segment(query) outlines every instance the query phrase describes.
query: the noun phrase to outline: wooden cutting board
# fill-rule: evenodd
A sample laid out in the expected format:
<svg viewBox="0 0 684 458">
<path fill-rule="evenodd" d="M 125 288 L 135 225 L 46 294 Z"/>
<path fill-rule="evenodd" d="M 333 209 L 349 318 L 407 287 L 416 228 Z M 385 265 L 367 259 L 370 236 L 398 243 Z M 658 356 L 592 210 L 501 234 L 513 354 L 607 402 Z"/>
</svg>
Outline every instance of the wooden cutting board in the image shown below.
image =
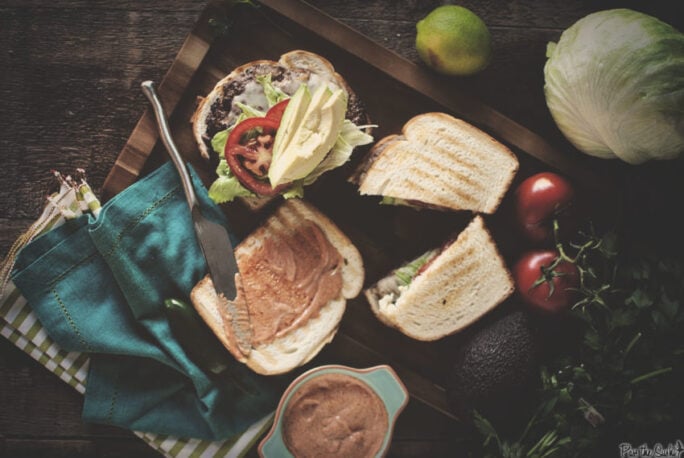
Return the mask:
<svg viewBox="0 0 684 458">
<path fill-rule="evenodd" d="M 444 111 L 471 122 L 512 148 L 519 158 L 521 167 L 514 184 L 537 170 L 555 169 L 567 175 L 590 191 L 605 182 L 592 168 L 595 163 L 573 152 L 561 151 L 536 134 L 471 97 L 453 90 L 448 79 L 439 77 L 386 49 L 307 4 L 296 0 L 260 0 L 258 8 L 240 6 L 227 10 L 224 3 L 210 4 L 202 14 L 158 88 L 161 99 L 171 119 L 171 127 L 179 148 L 208 186 L 213 180 L 215 164 L 201 158 L 191 133 L 190 119 L 198 98 L 208 93 L 217 81 L 239 65 L 258 59 L 273 59 L 290 50 L 303 49 L 325 56 L 344 77 L 365 104 L 372 119 L 378 126 L 374 133 L 376 139 L 398 131 L 409 118 L 421 112 Z M 350 164 L 327 174 L 306 190 L 306 198 L 330 217 L 346 232 L 362 253 L 366 269 L 366 285 L 370 285 L 404 260 L 440 245 L 445 238 L 463 229 L 471 217 L 469 213 L 444 213 L 378 205 L 378 199 L 359 196 L 356 189 L 345 180 L 366 150 L 356 152 Z M 327 363 L 337 363 L 360 367 L 383 363 L 392 365 L 408 387 L 412 397 L 451 417 L 444 388 L 448 379 L 450 362 L 462 336 L 455 335 L 430 344 L 414 341 L 378 323 L 362 295 L 349 303 L 338 335 L 313 361 L 292 376 L 309 367 Z M 103 186 L 103 198 L 107 200 L 168 158 L 158 141 L 157 129 L 152 112 L 147 110 L 136 125 Z M 486 220 L 505 258 L 509 261 L 517 254 L 518 244 L 508 228 L 509 217 L 504 210 Z M 264 212 L 253 214 L 237 203 L 223 206 L 233 224 L 243 235 L 265 218 Z M 220 28 L 228 33 L 216 35 Z"/>
</svg>

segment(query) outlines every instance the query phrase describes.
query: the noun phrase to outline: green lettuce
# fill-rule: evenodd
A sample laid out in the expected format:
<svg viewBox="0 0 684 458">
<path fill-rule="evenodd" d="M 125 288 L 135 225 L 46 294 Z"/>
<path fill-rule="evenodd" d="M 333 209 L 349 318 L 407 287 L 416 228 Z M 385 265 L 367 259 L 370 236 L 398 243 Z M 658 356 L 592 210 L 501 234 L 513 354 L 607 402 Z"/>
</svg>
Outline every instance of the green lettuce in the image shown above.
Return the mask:
<svg viewBox="0 0 684 458">
<path fill-rule="evenodd" d="M 219 204 L 232 201 L 237 197 L 255 197 L 255 194 L 245 188 L 233 174 L 225 159 L 221 159 L 216 170 L 218 177 L 212 184 L 208 191 L 209 197 L 215 202 Z"/>
<path fill-rule="evenodd" d="M 618 158 L 630 164 L 640 164 L 650 160 L 672 160 L 684 154 L 684 34 L 659 19 L 634 10 L 620 8 L 596 12 L 583 17 L 563 32 L 557 43 L 549 43 L 547 50 L 548 59 L 544 67 L 544 90 L 547 106 L 558 127 L 573 145 L 586 154 L 606 159 Z"/>
<path fill-rule="evenodd" d="M 302 198 L 304 196 L 303 181 L 299 180 L 294 182 L 290 188 L 282 194 L 284 199 L 298 198 Z"/>
<path fill-rule="evenodd" d="M 240 116 L 235 120 L 237 121 L 233 124 L 233 128 L 234 127 L 245 119 L 255 117 L 264 117 L 266 113 L 251 107 L 247 105 L 240 102 L 235 102 L 235 105 L 240 108 L 242 112 Z"/>
<path fill-rule="evenodd" d="M 404 199 L 400 198 L 391 197 L 387 196 L 383 196 L 383 197 L 380 203 L 382 205 L 399 205 L 404 206 L 415 207 L 410 202 Z"/>
<path fill-rule="evenodd" d="M 395 270 L 394 274 L 401 285 L 408 286 L 412 282 L 420 268 L 435 256 L 439 252 L 436 250 L 430 250 L 414 260 Z"/>
<path fill-rule="evenodd" d="M 224 154 L 225 147 L 230 131 L 229 129 L 217 132 L 212 138 L 211 143 L 212 149 L 222 158 Z"/>
<path fill-rule="evenodd" d="M 259 76 L 256 77 L 256 81 L 262 85 L 266 97 L 269 105 L 269 108 L 282 101 L 290 97 L 290 96 L 285 93 L 281 90 L 273 85 L 271 80 L 272 76 L 269 72 L 268 74 Z"/>
<path fill-rule="evenodd" d="M 304 185 L 312 184 L 320 175 L 326 172 L 342 165 L 349 160 L 355 147 L 368 144 L 373 141 L 373 137 L 366 133 L 353 123 L 347 119 L 345 119 L 339 135 L 332 149 L 318 166 L 308 175 L 302 180 Z"/>
</svg>

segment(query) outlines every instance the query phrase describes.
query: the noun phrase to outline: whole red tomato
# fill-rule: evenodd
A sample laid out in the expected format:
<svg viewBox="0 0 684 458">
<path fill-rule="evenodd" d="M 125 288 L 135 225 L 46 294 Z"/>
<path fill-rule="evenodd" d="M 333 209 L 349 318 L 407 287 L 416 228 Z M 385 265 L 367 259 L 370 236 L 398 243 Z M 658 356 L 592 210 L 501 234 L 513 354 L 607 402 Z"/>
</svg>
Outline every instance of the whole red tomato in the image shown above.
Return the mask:
<svg viewBox="0 0 684 458">
<path fill-rule="evenodd" d="M 572 185 L 564 178 L 557 174 L 550 172 L 542 172 L 528 178 L 519 185 L 515 193 L 515 214 L 517 222 L 523 234 L 531 241 L 537 244 L 542 244 L 554 241 L 553 220 L 557 219 L 561 230 L 565 233 L 570 233 L 575 227 L 575 216 L 572 208 L 575 200 L 575 192 Z"/>
<path fill-rule="evenodd" d="M 565 260 L 558 261 L 558 252 L 554 250 L 535 250 L 523 254 L 513 268 L 513 274 L 518 294 L 525 303 L 534 308 L 544 312 L 555 313 L 562 311 L 573 305 L 577 289 L 579 285 L 579 275 L 575 265 Z"/>
</svg>

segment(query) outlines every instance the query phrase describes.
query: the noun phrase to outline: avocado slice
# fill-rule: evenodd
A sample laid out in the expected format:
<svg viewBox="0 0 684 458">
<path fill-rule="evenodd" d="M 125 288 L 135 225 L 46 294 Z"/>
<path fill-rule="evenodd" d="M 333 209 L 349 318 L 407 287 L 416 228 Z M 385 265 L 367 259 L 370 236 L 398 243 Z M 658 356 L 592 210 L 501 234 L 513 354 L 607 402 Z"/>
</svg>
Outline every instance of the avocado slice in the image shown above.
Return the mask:
<svg viewBox="0 0 684 458">
<path fill-rule="evenodd" d="M 269 171 L 269 178 L 272 186 L 297 180 L 305 177 L 315 169 L 333 147 L 342 127 L 347 106 L 346 95 L 342 89 L 332 90 L 324 85 L 318 87 L 312 96 L 306 111 L 301 117 L 290 122 L 283 133 L 281 141 L 277 143 L 278 137 L 277 133 L 274 147 L 273 158 Z"/>
<path fill-rule="evenodd" d="M 302 84 L 293 95 L 290 99 L 284 112 L 277 132 L 274 141 L 272 162 L 276 160 L 276 156 L 287 147 L 287 145 L 292 138 L 294 132 L 300 123 L 310 104 L 312 97 L 307 85 Z"/>
</svg>

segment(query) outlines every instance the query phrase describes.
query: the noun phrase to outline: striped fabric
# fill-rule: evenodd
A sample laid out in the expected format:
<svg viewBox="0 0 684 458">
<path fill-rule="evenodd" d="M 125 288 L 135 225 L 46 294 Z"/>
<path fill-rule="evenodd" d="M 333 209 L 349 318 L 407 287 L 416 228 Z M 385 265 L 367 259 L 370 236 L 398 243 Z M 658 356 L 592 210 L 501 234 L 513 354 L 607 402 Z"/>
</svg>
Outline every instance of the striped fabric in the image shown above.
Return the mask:
<svg viewBox="0 0 684 458">
<path fill-rule="evenodd" d="M 25 299 L 5 274 L 11 270 L 14 257 L 19 250 L 39 234 L 59 225 L 66 219 L 79 216 L 83 213 L 82 200 L 72 186 L 63 184 L 59 192 L 48 199 L 49 203 L 42 215 L 14 244 L 2 267 L 4 288 L 0 288 L 0 334 L 82 394 L 85 393 L 89 362 L 88 356 L 83 353 L 65 351 L 52 341 Z M 270 425 L 272 418 L 271 414 L 254 424 L 241 436 L 235 440 L 214 442 L 192 439 L 186 439 L 134 431 L 135 434 L 166 457 L 239 457 L 244 455 L 254 444 Z M 99 204 L 90 209 L 99 209 Z"/>
</svg>

